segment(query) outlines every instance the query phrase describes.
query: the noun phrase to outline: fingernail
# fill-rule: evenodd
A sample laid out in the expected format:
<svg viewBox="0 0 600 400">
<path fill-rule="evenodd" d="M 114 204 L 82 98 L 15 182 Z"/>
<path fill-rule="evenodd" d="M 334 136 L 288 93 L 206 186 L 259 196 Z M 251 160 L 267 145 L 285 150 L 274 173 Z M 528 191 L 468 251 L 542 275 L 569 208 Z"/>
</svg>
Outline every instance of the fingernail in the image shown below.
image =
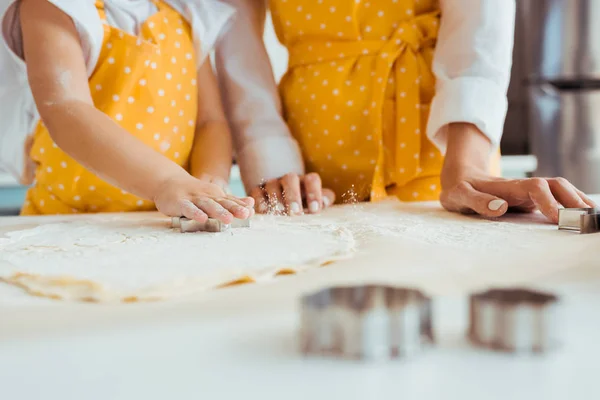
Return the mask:
<svg viewBox="0 0 600 400">
<path fill-rule="evenodd" d="M 323 196 L 323 201 L 324 207 L 329 207 L 331 204 L 331 202 L 329 198 L 325 196 L 324 198 Z"/>
<path fill-rule="evenodd" d="M 265 213 L 267 210 L 267 206 L 265 202 L 260 202 L 258 206 L 259 212 L 261 213 Z"/>
<path fill-rule="evenodd" d="M 290 205 L 290 210 L 292 214 L 299 214 L 301 210 L 299 203 L 295 202 L 292 202 Z"/>
<path fill-rule="evenodd" d="M 497 211 L 506 204 L 506 201 L 499 199 L 489 201 L 488 208 L 493 211 Z"/>
<path fill-rule="evenodd" d="M 282 203 L 278 202 L 277 203 L 275 208 L 277 212 L 281 212 L 285 211 L 285 207 Z"/>
<path fill-rule="evenodd" d="M 309 205 L 309 210 L 311 213 L 315 213 L 319 211 L 319 203 L 316 201 L 311 201 Z"/>
</svg>

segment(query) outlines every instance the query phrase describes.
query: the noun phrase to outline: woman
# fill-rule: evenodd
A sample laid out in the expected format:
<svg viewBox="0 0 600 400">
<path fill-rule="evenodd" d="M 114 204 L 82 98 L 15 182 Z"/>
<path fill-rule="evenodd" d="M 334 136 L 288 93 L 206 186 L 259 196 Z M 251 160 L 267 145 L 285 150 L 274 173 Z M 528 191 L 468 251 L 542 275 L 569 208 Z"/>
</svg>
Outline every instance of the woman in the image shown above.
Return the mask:
<svg viewBox="0 0 600 400">
<path fill-rule="evenodd" d="M 488 217 L 502 216 L 510 207 L 528 211 L 538 209 L 552 221 L 557 222 L 559 204 L 568 207 L 587 207 L 594 203 L 563 178 L 504 179 L 497 177 L 497 154 L 507 107 L 506 93 L 509 82 L 515 13 L 515 1 L 504 0 L 270 0 L 271 12 L 279 39 L 290 52 L 289 69 L 280 86 L 282 107 L 278 98 L 267 56 L 261 39 L 266 6 L 262 0 L 227 0 L 238 9 L 238 20 L 216 50 L 221 83 L 238 153 L 238 159 L 246 187 L 263 212 L 267 200 L 284 203 L 290 214 L 300 214 L 303 195 L 311 213 L 317 212 L 337 198 L 343 202 L 346 195 L 361 200 L 377 200 L 390 194 L 407 201 L 440 200 L 447 210 L 459 212 L 475 212 Z M 281 107 L 288 125 L 281 119 Z"/>
</svg>

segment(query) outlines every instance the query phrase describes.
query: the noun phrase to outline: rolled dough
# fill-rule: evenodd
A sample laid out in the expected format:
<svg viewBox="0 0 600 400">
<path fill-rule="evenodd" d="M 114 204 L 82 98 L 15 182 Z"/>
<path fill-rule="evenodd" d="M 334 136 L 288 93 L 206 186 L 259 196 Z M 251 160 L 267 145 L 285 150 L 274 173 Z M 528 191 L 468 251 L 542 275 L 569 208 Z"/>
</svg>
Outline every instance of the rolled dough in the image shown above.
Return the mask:
<svg viewBox="0 0 600 400">
<path fill-rule="evenodd" d="M 373 282 L 417 287 L 430 294 L 461 290 L 480 290 L 496 285 L 534 284 L 544 277 L 569 271 L 597 269 L 597 260 L 600 256 L 599 235 L 582 235 L 560 232 L 540 215 L 510 215 L 498 220 L 488 220 L 474 216 L 464 216 L 446 212 L 436 203 L 403 204 L 394 199 L 378 203 L 336 206 L 319 215 L 295 218 L 256 216 L 250 229 L 235 229 L 228 232 L 183 234 L 170 229 L 170 220 L 157 214 L 135 214 L 71 216 L 58 220 L 53 217 L 43 218 L 48 223 L 26 229 L 22 219 L 20 230 L 13 230 L 0 240 L 0 280 L 22 287 L 32 294 L 68 300 L 109 302 L 158 300 L 187 295 L 230 284 L 271 280 L 278 275 L 294 273 L 335 262 L 333 267 L 314 275 L 311 280 L 320 285 Z M 7 231 L 7 223 L 0 219 L 0 230 Z"/>
<path fill-rule="evenodd" d="M 122 301 L 128 302 L 157 300 L 181 296 L 216 287 L 235 283 L 261 281 L 280 275 L 299 272 L 307 268 L 320 266 L 351 255 L 356 245 L 352 233 L 341 226 L 319 224 L 314 222 L 258 215 L 249 229 L 240 228 L 221 233 L 200 232 L 184 234 L 170 228 L 170 221 L 157 215 L 140 220 L 111 216 L 85 221 L 52 223 L 10 233 L 0 240 L 0 280 L 21 287 L 32 294 L 56 299 L 103 302 Z"/>
</svg>

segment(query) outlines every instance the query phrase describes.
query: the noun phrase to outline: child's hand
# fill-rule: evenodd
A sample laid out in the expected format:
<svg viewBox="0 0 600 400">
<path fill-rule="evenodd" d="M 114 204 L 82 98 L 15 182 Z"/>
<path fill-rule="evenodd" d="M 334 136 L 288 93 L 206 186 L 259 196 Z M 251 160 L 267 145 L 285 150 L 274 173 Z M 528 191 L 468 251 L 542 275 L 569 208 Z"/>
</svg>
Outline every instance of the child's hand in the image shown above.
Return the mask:
<svg viewBox="0 0 600 400">
<path fill-rule="evenodd" d="M 220 187 L 227 195 L 231 195 L 232 193 L 230 189 L 229 185 L 227 181 L 221 177 L 216 176 L 204 173 L 199 176 L 198 175 L 198 179 L 204 182 L 206 182 L 214 184 Z"/>
<path fill-rule="evenodd" d="M 234 218 L 246 219 L 253 215 L 254 200 L 250 198 L 241 199 L 226 193 L 223 188 L 216 184 L 200 180 L 190 176 L 186 178 L 177 178 L 168 180 L 159 188 L 158 193 L 153 199 L 159 211 L 169 216 L 181 216 L 201 222 L 205 222 L 209 218 L 217 219 L 224 223 L 228 224 L 232 222 Z"/>
</svg>

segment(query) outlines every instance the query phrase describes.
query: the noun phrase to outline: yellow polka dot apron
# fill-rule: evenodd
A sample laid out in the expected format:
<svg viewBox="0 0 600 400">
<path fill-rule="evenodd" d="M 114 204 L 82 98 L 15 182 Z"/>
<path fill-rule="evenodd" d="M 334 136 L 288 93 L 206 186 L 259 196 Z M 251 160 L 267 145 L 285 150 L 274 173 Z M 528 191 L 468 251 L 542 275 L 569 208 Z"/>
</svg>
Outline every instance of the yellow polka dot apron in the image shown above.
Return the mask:
<svg viewBox="0 0 600 400">
<path fill-rule="evenodd" d="M 96 68 L 89 81 L 90 89 L 95 106 L 112 118 L 126 130 L 144 143 L 185 168 L 192 148 L 197 114 L 196 63 L 191 28 L 181 15 L 164 3 L 156 1 L 158 12 L 149 18 L 141 27 L 139 37 L 129 34 L 106 23 L 103 1 L 96 1 L 96 6 L 104 24 L 104 42 Z M 75 213 L 80 212 L 110 212 L 148 210 L 154 209 L 154 205 L 105 182 L 79 164 L 54 144 L 45 126 L 40 121 L 33 135 L 33 144 L 30 155 L 37 164 L 35 185 L 28 191 L 22 215 Z"/>
<path fill-rule="evenodd" d="M 435 93 L 435 80 L 431 67 L 440 21 L 438 0 L 317 0 L 308 2 L 301 0 L 271 0 L 271 10 L 278 38 L 288 48 L 290 55 L 289 68 L 280 85 L 285 115 L 293 134 L 300 144 L 308 171 L 320 173 L 325 187 L 333 188 L 341 202 L 366 199 L 377 200 L 392 194 L 405 201 L 421 201 L 438 200 L 440 192 L 440 174 L 443 162 L 442 155 L 426 136 L 426 126 L 431 101 Z"/>
</svg>

